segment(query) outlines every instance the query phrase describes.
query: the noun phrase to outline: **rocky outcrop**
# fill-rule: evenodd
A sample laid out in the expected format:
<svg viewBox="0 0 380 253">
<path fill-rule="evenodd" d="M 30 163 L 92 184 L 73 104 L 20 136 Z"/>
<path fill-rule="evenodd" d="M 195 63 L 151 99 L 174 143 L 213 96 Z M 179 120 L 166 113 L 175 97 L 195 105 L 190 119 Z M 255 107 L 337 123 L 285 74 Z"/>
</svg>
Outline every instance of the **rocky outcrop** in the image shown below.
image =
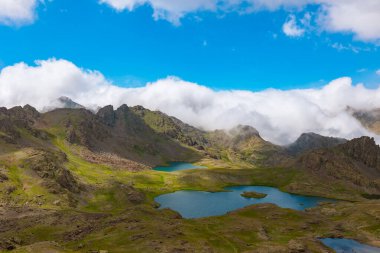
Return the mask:
<svg viewBox="0 0 380 253">
<path fill-rule="evenodd" d="M 97 113 L 97 115 L 103 123 L 109 126 L 113 126 L 115 125 L 116 117 L 113 106 L 111 104 L 100 109 L 99 110 Z"/>
<path fill-rule="evenodd" d="M 375 142 L 374 138 L 366 137 L 362 137 L 360 138 L 356 138 L 345 144 L 340 146 L 339 150 L 356 161 L 361 162 L 365 165 L 372 168 L 376 168 L 380 173 L 380 148 Z"/>
<path fill-rule="evenodd" d="M 87 110 L 83 109 L 60 109 L 47 113 L 55 117 L 61 117 L 60 114 L 62 114 L 66 116 L 61 124 L 65 125 L 66 129 L 66 140 L 73 144 L 77 144 L 85 146 L 91 148 L 96 148 L 97 144 L 102 141 L 111 135 L 109 129 L 99 121 L 97 117 L 91 112 Z"/>
<path fill-rule="evenodd" d="M 34 108 L 29 105 L 25 105 L 24 107 L 18 106 L 8 109 L 4 108 L 0 108 L 0 139 L 2 139 L 9 143 L 15 144 L 21 136 L 21 130 L 24 130 L 34 136 L 38 138 L 46 138 L 46 134 L 38 130 L 33 127 L 35 123 L 40 117 L 40 113 Z"/>
<path fill-rule="evenodd" d="M 77 193 L 80 191 L 80 187 L 76 180 L 69 170 L 64 167 L 64 163 L 66 159 L 65 153 L 54 153 L 43 151 L 36 151 L 27 161 L 27 166 L 31 169 L 41 178 L 46 180 L 44 183 L 50 191 L 55 193 L 63 190 L 63 189 L 73 193 Z"/>
<path fill-rule="evenodd" d="M 299 168 L 325 182 L 335 183 L 339 182 L 349 187 L 353 187 L 363 192 L 375 194 L 380 193 L 380 168 L 379 164 L 380 154 L 380 147 L 375 144 L 374 140 L 368 137 L 361 137 L 335 147 L 315 150 L 307 152 L 298 157 L 293 165 L 293 167 Z"/>
</svg>

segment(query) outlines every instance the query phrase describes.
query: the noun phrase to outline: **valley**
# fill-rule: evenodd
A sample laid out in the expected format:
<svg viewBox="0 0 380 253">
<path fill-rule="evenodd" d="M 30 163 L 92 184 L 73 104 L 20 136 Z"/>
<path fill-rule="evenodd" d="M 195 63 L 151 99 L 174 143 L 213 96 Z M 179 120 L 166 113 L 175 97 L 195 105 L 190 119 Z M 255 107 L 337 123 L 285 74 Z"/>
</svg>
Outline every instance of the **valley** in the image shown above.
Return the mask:
<svg viewBox="0 0 380 253">
<path fill-rule="evenodd" d="M 114 110 L 113 106 L 107 106 L 94 113 L 83 108 L 63 108 L 41 113 L 30 106 L 0 109 L 0 250 L 7 252 L 230 252 L 333 252 L 318 238 L 347 238 L 380 248 L 380 203 L 377 198 L 380 194 L 380 149 L 371 137 L 363 137 L 352 140 L 343 140 L 306 133 L 288 147 L 279 146 L 264 140 L 254 128 L 240 125 L 230 131 L 218 130 L 209 132 L 195 128 L 165 114 L 148 110 L 140 106 L 130 107 L 124 105 Z M 157 198 L 177 192 L 207 192 L 211 194 L 229 194 L 228 189 L 239 189 L 234 199 L 238 198 L 249 203 L 222 212 L 190 219 L 173 210 L 160 207 Z M 278 189 L 277 193 L 292 197 L 296 194 L 312 199 L 326 198 L 335 200 L 331 203 L 314 203 L 310 205 L 303 203 L 296 208 L 263 199 L 245 200 L 239 195 L 244 191 L 268 189 Z M 188 202 L 182 194 L 175 202 L 196 206 L 193 198 Z M 178 168 L 171 172 L 164 168 L 175 161 Z M 191 167 L 182 167 L 178 162 L 191 163 Z M 221 202 L 229 203 L 229 199 L 221 195 Z M 207 198 L 204 203 L 216 206 Z M 284 196 L 280 195 L 279 199 L 285 201 Z M 154 170 L 159 165 L 161 169 Z"/>
</svg>

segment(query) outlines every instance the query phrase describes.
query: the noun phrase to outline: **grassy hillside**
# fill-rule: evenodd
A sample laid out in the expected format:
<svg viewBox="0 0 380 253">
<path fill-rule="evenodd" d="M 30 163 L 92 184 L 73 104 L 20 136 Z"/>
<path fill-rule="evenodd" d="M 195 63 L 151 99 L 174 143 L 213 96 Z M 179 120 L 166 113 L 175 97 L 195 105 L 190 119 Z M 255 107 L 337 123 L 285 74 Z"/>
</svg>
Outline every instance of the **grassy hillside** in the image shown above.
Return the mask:
<svg viewBox="0 0 380 253">
<path fill-rule="evenodd" d="M 349 237 L 380 247 L 380 207 L 379 200 L 368 198 L 377 197 L 376 192 L 368 192 L 366 187 L 352 187 L 351 180 L 333 177 L 328 173 L 322 173 L 326 166 L 319 166 L 319 173 L 311 173 L 316 164 L 309 161 L 322 151 L 312 151 L 296 158 L 284 153 L 284 149 L 263 140 L 253 128 L 241 126 L 231 131 L 204 132 L 158 112 L 152 112 L 139 107 L 130 108 L 124 106 L 116 110 L 108 106 L 95 114 L 83 109 L 60 109 L 46 113 L 24 114 L 31 109 L 17 108 L 16 113 L 6 110 L 2 111 L 2 118 L 8 127 L 3 127 L 4 134 L 13 136 L 0 139 L 0 251 L 27 252 L 329 252 L 316 237 Z M 348 200 L 319 206 L 304 212 L 285 209 L 269 204 L 254 205 L 222 216 L 188 220 L 171 210 L 158 210 L 154 198 L 159 195 L 179 190 L 223 191 L 224 187 L 233 185 L 263 185 L 277 187 L 284 191 Z M 377 157 L 378 147 L 369 144 L 371 152 L 363 152 L 370 155 L 359 155 L 361 143 L 325 150 L 331 157 L 323 155 L 330 162 L 338 161 L 334 153 L 340 153 L 339 158 L 365 169 L 360 175 L 365 175 L 370 168 L 377 168 L 377 162 L 371 157 Z M 151 166 L 170 161 L 193 161 L 208 168 L 171 173 L 153 171 Z M 295 161 L 290 167 L 270 166 L 272 164 L 288 164 Z"/>
</svg>

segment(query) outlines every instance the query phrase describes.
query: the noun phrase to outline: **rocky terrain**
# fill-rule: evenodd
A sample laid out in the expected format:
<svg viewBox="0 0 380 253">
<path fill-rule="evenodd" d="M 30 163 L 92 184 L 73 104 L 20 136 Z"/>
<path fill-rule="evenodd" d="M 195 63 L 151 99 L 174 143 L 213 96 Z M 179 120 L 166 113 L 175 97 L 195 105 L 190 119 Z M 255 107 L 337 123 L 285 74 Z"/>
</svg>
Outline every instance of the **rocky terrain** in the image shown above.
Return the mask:
<svg viewBox="0 0 380 253">
<path fill-rule="evenodd" d="M 294 143 L 285 147 L 275 145 L 263 139 L 257 130 L 249 126 L 237 126 L 233 129 L 208 132 L 186 124 L 175 118 L 160 112 L 148 110 L 140 106 L 130 107 L 123 105 L 116 109 L 111 106 L 100 108 L 96 113 L 68 102 L 64 107 L 41 113 L 30 106 L 0 109 L 0 251 L 25 252 L 247 252 L 331 252 L 316 239 L 322 237 L 347 237 L 380 247 L 380 147 L 369 137 L 346 140 L 308 133 L 304 134 Z M 288 192 L 332 198 L 341 200 L 302 211 L 280 208 L 271 204 L 259 204 L 240 209 L 222 216 L 187 220 L 175 212 L 167 209 L 158 209 L 153 197 L 182 189 L 220 191 L 230 185 L 255 185 L 272 186 Z M 208 168 L 170 173 L 154 171 L 152 167 L 173 161 L 193 162 Z"/>
<path fill-rule="evenodd" d="M 311 177 L 315 177 L 322 181 L 328 182 L 336 185 L 341 184 L 351 189 L 359 189 L 364 192 L 363 194 L 369 194 L 380 195 L 380 168 L 379 164 L 380 160 L 380 151 L 379 147 L 375 142 L 373 138 L 365 137 L 361 137 L 330 148 L 318 149 L 307 152 L 296 158 L 292 166 L 300 169 Z"/>
<path fill-rule="evenodd" d="M 324 149 L 333 147 L 343 143 L 347 142 L 347 140 L 339 138 L 329 137 L 322 136 L 314 133 L 304 133 L 293 143 L 286 147 L 286 149 L 291 155 L 295 156 L 311 150 L 320 149 Z"/>
</svg>

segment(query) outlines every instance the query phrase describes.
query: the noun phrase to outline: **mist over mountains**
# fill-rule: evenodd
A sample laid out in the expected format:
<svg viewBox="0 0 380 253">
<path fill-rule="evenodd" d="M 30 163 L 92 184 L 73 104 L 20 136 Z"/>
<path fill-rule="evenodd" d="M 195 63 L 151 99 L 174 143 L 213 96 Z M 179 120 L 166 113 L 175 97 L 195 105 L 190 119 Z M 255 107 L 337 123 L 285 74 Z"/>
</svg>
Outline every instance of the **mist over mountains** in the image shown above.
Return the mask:
<svg viewBox="0 0 380 253">
<path fill-rule="evenodd" d="M 304 132 L 313 132 L 327 136 L 332 136 L 350 139 L 364 135 L 378 137 L 370 132 L 347 110 L 347 106 L 360 110 L 369 110 L 380 108 L 380 89 L 368 89 L 361 84 L 353 85 L 351 78 L 341 78 L 333 81 L 321 88 L 315 89 L 280 90 L 272 89 L 257 92 L 236 90 L 226 90 L 216 91 L 198 84 L 184 81 L 175 77 L 170 77 L 136 88 L 125 88 L 117 86 L 103 76 L 100 72 L 82 69 L 69 61 L 63 60 L 50 59 L 45 61 L 37 61 L 34 66 L 21 63 L 6 67 L 0 72 L 0 106 L 8 107 L 29 104 L 41 111 L 46 110 L 58 97 L 67 96 L 77 103 L 95 111 L 99 108 L 110 104 L 116 107 L 125 104 L 132 106 L 141 105 L 151 110 L 158 110 L 178 118 L 187 123 L 206 130 L 223 129 L 230 129 L 239 124 L 254 126 L 265 139 L 277 144 L 289 144 Z"/>
</svg>

